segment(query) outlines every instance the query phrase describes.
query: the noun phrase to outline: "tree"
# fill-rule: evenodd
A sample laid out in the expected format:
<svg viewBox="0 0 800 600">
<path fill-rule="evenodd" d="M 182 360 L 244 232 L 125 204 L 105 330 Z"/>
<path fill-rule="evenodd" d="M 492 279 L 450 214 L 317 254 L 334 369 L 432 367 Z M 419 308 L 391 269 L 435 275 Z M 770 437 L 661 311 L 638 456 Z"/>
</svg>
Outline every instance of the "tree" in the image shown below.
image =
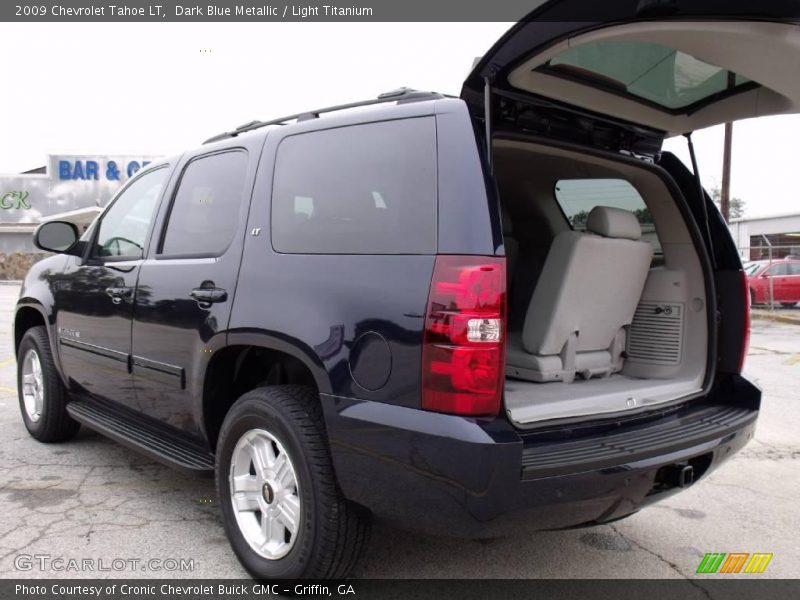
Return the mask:
<svg viewBox="0 0 800 600">
<path fill-rule="evenodd" d="M 729 207 L 730 219 L 735 219 L 743 217 L 746 209 L 746 204 L 744 200 L 736 197 L 731 197 Z M 711 194 L 713 202 L 719 207 L 721 199 L 721 191 L 719 185 L 711 189 Z"/>
</svg>

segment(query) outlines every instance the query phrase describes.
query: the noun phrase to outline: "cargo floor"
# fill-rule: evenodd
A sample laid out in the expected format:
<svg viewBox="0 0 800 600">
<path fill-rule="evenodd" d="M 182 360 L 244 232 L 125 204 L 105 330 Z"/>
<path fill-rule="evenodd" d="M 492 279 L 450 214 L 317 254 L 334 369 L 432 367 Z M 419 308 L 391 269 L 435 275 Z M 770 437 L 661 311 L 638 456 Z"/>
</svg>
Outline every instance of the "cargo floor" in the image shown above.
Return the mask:
<svg viewBox="0 0 800 600">
<path fill-rule="evenodd" d="M 571 383 L 554 382 L 539 383 L 507 378 L 505 388 L 505 406 L 511 420 L 519 425 L 525 425 L 553 419 L 621 412 L 663 403 L 700 391 L 696 380 L 674 379 L 661 380 L 633 378 L 618 373 L 609 377 L 584 380 L 579 378 Z"/>
</svg>

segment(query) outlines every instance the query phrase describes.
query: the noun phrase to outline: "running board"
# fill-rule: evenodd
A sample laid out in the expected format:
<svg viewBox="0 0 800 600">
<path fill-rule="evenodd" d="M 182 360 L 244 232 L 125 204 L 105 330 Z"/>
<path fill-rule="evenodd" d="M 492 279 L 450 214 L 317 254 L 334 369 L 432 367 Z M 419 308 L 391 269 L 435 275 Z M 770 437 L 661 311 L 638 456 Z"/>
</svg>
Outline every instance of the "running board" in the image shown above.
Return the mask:
<svg viewBox="0 0 800 600">
<path fill-rule="evenodd" d="M 206 476 L 213 476 L 215 460 L 214 455 L 201 445 L 158 427 L 150 424 L 123 412 L 92 401 L 74 400 L 67 403 L 66 410 L 72 418 L 89 428 L 119 443 L 144 454 L 162 463 L 188 473 Z"/>
</svg>

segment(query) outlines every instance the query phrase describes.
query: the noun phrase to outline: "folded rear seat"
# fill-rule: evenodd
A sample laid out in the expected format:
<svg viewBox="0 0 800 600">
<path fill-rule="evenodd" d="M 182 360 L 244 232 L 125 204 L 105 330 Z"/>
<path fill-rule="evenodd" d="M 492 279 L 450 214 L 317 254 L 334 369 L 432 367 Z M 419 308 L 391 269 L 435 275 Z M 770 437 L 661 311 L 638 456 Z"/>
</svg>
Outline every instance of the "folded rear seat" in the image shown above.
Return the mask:
<svg viewBox="0 0 800 600">
<path fill-rule="evenodd" d="M 626 329 L 630 324 L 641 296 L 652 258 L 652 245 L 641 240 L 641 229 L 635 215 L 629 211 L 597 205 L 589 214 L 586 232 L 565 231 L 555 237 L 527 310 L 522 331 L 510 334 L 508 339 L 506 375 L 510 377 L 540 382 L 557 381 L 572 382 L 577 374 L 587 379 L 596 376 L 606 376 L 622 369 Z"/>
</svg>

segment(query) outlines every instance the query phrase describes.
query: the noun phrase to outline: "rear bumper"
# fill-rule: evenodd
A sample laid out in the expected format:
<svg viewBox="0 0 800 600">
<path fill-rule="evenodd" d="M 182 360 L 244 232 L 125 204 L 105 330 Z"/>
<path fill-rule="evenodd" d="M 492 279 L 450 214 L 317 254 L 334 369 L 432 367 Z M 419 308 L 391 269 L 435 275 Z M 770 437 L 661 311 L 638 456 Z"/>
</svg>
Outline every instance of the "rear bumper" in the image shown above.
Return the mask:
<svg viewBox="0 0 800 600">
<path fill-rule="evenodd" d="M 699 480 L 744 446 L 753 437 L 761 391 L 737 375 L 718 385 L 709 397 L 659 419 L 585 432 L 578 437 L 567 431 L 522 435 L 504 419 L 485 420 L 462 418 L 389 405 L 322 395 L 333 460 L 340 486 L 348 498 L 369 508 L 376 516 L 406 528 L 465 537 L 489 537 L 522 530 L 561 528 L 622 518 Z"/>
</svg>

